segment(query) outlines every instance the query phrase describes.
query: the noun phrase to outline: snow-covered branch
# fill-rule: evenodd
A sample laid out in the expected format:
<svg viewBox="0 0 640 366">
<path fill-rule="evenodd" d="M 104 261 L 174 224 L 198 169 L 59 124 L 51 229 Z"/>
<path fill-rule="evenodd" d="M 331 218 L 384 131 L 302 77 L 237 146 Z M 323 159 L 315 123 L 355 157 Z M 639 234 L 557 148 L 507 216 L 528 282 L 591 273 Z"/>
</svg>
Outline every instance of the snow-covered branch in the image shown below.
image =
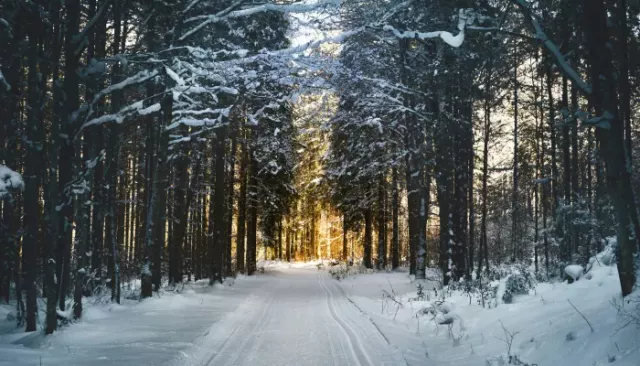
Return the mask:
<svg viewBox="0 0 640 366">
<path fill-rule="evenodd" d="M 6 80 L 1 70 L 0 71 L 0 85 L 4 86 L 5 87 L 7 91 L 11 90 L 11 87 Z"/>
<path fill-rule="evenodd" d="M 464 41 L 465 37 L 465 29 L 468 21 L 468 17 L 464 9 L 459 9 L 459 17 L 458 28 L 459 32 L 456 36 L 449 32 L 445 31 L 420 32 L 414 31 L 400 31 L 390 25 L 386 25 L 382 28 L 387 31 L 391 31 L 397 38 L 419 39 L 423 40 L 425 39 L 440 38 L 452 47 L 460 47 Z"/>
<path fill-rule="evenodd" d="M 265 12 L 271 11 L 285 13 L 302 13 L 314 11 L 323 8 L 332 6 L 336 7 L 340 5 L 340 0 L 324 0 L 313 3 L 300 2 L 289 4 L 276 4 L 270 3 L 251 7 L 244 9 L 229 12 L 225 15 L 223 10 L 223 12 L 213 15 L 205 16 L 200 16 L 187 19 L 186 22 L 194 21 L 195 20 L 205 18 L 205 20 L 187 32 L 179 38 L 181 42 L 200 30 L 207 25 L 226 21 L 231 19 L 245 17 Z"/>
<path fill-rule="evenodd" d="M 10 191 L 15 190 L 24 190 L 24 182 L 20 174 L 7 167 L 3 165 L 0 165 L 0 200 L 10 195 Z"/>
<path fill-rule="evenodd" d="M 579 88 L 587 95 L 591 94 L 592 90 L 591 86 L 581 78 L 579 74 L 569 64 L 554 42 L 549 39 L 549 38 L 542 28 L 539 22 L 532 12 L 528 5 L 526 0 L 513 0 L 520 9 L 523 15 L 528 19 L 537 39 L 541 41 L 547 50 L 550 52 L 556 63 L 569 78 L 578 85 Z"/>
<path fill-rule="evenodd" d="M 79 136 L 82 131 L 88 126 L 111 122 L 122 123 L 126 116 L 133 111 L 138 111 L 142 109 L 142 102 L 140 101 L 132 104 L 122 109 L 114 114 L 104 115 L 90 120 L 94 112 L 93 107 L 99 100 L 115 91 L 122 90 L 128 86 L 142 83 L 158 75 L 158 71 L 155 70 L 151 71 L 144 70 L 120 82 L 103 89 L 96 94 L 88 106 L 86 105 L 82 107 L 78 112 L 85 110 L 88 111 L 86 115 L 85 120 L 76 133 L 75 137 Z"/>
</svg>

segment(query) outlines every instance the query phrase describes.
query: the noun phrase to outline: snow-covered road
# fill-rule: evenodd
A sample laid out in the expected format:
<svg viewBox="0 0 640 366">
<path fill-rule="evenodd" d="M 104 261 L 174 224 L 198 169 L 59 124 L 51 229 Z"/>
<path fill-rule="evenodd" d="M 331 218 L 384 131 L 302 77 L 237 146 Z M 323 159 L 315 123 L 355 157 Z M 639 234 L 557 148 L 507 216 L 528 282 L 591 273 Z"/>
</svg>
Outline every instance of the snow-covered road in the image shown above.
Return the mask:
<svg viewBox="0 0 640 366">
<path fill-rule="evenodd" d="M 190 350 L 186 350 L 176 359 L 172 361 L 172 365 L 352 365 L 406 365 L 401 352 L 389 344 L 373 323 L 348 300 L 336 281 L 331 280 L 326 272 L 313 269 L 279 269 L 268 271 L 264 276 L 269 278 L 262 287 L 255 291 L 237 308 L 219 321 L 212 324 L 209 330 Z"/>
<path fill-rule="evenodd" d="M 34 365 L 97 366 L 122 365 L 149 366 L 294 365 L 406 365 L 402 353 L 390 344 L 373 323 L 348 299 L 339 282 L 332 279 L 326 271 L 318 271 L 312 263 L 290 265 L 281 263 L 266 269 L 266 273 L 251 277 L 241 277 L 230 285 L 208 287 L 206 280 L 187 284 L 180 292 L 166 291 L 145 301 L 123 300 L 123 305 L 111 304 L 94 304 L 95 299 L 87 299 L 84 315 L 81 320 L 46 337 L 40 331 L 25 333 L 15 327 L 15 320 L 3 320 L 11 307 L 0 307 L 0 366 L 30 366 Z"/>
</svg>

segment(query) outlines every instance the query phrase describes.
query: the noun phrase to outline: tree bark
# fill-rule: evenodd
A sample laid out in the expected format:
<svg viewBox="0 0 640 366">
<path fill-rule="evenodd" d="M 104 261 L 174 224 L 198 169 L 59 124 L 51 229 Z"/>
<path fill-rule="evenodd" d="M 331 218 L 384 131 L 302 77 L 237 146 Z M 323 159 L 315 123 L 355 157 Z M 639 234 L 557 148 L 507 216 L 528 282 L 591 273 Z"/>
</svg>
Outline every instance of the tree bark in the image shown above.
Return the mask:
<svg viewBox="0 0 640 366">
<path fill-rule="evenodd" d="M 241 273 L 244 273 L 245 269 L 245 242 L 246 224 L 247 202 L 247 181 L 248 157 L 249 159 L 248 150 L 248 145 L 245 137 L 241 141 L 242 151 L 241 151 L 240 174 L 240 190 L 238 200 L 238 213 L 237 226 L 236 249 L 236 270 Z"/>
<path fill-rule="evenodd" d="M 373 242 L 372 235 L 372 229 L 373 213 L 371 208 L 367 208 L 364 212 L 365 225 L 364 244 L 364 250 L 363 263 L 364 267 L 369 269 L 373 268 L 372 257 L 372 246 Z"/>
<path fill-rule="evenodd" d="M 635 256 L 638 250 L 637 236 L 638 228 L 634 223 L 637 217 L 637 213 L 633 194 L 630 182 L 630 177 L 623 141 L 623 123 L 620 119 L 617 110 L 618 104 L 616 86 L 613 70 L 613 61 L 610 53 L 601 51 L 608 48 L 609 36 L 607 22 L 607 11 L 603 0 L 592 0 L 586 3 L 584 24 L 587 38 L 587 45 L 590 80 L 592 84 L 592 92 L 590 96 L 590 103 L 594 108 L 597 116 L 601 116 L 608 126 L 596 127 L 596 137 L 600 144 L 602 156 L 606 167 L 606 177 L 607 189 L 613 206 L 617 224 L 617 232 L 618 270 L 623 296 L 629 295 L 633 291 L 636 280 Z"/>
<path fill-rule="evenodd" d="M 393 188 L 392 196 L 393 194 L 392 203 L 392 249 L 391 247 L 392 255 L 392 269 L 398 268 L 400 264 L 400 256 L 399 233 L 399 198 L 398 175 L 397 169 L 398 168 L 394 167 L 392 173 L 392 182 Z M 344 244 L 344 250 L 346 253 L 346 233 L 345 231 Z"/>
</svg>

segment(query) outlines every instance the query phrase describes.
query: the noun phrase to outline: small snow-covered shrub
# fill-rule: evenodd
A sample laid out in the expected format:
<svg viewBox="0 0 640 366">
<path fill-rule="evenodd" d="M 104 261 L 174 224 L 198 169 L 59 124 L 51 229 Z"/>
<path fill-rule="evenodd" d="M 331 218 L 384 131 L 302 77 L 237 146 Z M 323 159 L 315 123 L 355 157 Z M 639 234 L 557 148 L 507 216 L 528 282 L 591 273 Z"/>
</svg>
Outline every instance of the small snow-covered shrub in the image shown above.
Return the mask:
<svg viewBox="0 0 640 366">
<path fill-rule="evenodd" d="M 478 299 L 478 305 L 482 305 L 483 307 L 492 308 L 497 306 L 497 300 L 498 296 L 497 296 L 499 285 L 499 281 L 484 281 L 486 282 L 481 282 L 478 288 L 480 295 Z"/>
<path fill-rule="evenodd" d="M 584 270 L 582 266 L 574 264 L 575 265 L 570 265 L 566 266 L 564 270 L 568 283 L 573 283 L 573 282 L 578 280 L 583 276 L 584 272 Z"/>
<path fill-rule="evenodd" d="M 514 270 L 506 279 L 504 286 L 504 290 L 501 297 L 503 303 L 512 303 L 514 295 L 524 295 L 529 293 L 529 291 L 535 288 L 536 284 L 533 274 L 524 266 L 514 266 Z"/>
<path fill-rule="evenodd" d="M 426 295 L 424 291 L 424 286 L 420 283 L 418 283 L 417 286 L 417 292 L 415 300 L 422 301 L 423 301 L 426 299 Z"/>
<path fill-rule="evenodd" d="M 600 267 L 606 267 L 613 266 L 616 261 L 615 247 L 616 243 L 615 238 L 610 238 L 607 245 L 604 250 L 591 257 L 590 258 L 586 267 L 585 273 L 589 273 L 593 269 Z"/>
<path fill-rule="evenodd" d="M 373 273 L 373 270 L 360 265 L 349 265 L 348 263 L 342 264 L 335 266 L 329 267 L 328 271 L 332 278 L 338 281 L 348 277 L 352 277 L 359 274 Z"/>
</svg>

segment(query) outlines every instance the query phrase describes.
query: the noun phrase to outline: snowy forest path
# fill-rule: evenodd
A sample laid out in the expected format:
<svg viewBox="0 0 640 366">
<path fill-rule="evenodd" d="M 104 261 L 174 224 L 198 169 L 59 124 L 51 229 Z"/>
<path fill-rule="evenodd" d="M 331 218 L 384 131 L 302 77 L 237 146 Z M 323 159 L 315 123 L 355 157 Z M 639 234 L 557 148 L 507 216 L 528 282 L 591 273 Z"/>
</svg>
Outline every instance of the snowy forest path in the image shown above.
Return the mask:
<svg viewBox="0 0 640 366">
<path fill-rule="evenodd" d="M 191 351 L 187 350 L 183 356 L 175 360 L 171 365 L 253 365 L 406 365 L 400 351 L 388 343 L 366 316 L 350 303 L 336 281 L 332 280 L 326 272 L 309 269 L 291 268 L 278 268 L 267 272 L 263 277 L 267 278 L 262 287 L 254 292 L 236 309 L 211 326 L 210 330 L 198 341 Z"/>
</svg>

